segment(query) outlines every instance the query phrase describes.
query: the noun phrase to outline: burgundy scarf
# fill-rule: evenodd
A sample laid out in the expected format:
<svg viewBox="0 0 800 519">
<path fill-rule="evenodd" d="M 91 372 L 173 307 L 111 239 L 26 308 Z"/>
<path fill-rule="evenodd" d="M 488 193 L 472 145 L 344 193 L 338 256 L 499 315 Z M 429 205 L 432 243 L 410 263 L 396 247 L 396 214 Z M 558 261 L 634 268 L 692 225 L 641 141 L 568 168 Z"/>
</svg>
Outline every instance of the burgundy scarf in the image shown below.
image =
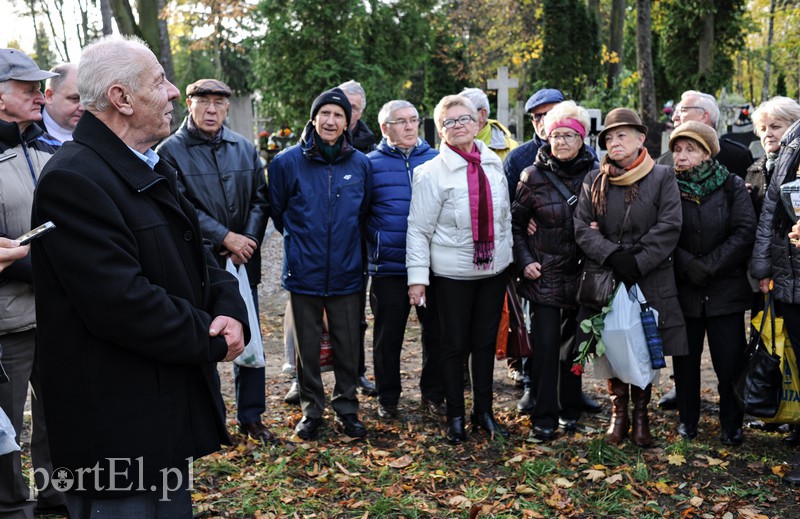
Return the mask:
<svg viewBox="0 0 800 519">
<path fill-rule="evenodd" d="M 477 145 L 473 144 L 472 152 L 467 153 L 462 151 L 447 144 L 450 149 L 467 161 L 467 180 L 474 249 L 473 263 L 477 269 L 489 269 L 493 263 L 494 247 L 493 209 L 490 185 L 481 164 L 481 157 Z"/>
</svg>

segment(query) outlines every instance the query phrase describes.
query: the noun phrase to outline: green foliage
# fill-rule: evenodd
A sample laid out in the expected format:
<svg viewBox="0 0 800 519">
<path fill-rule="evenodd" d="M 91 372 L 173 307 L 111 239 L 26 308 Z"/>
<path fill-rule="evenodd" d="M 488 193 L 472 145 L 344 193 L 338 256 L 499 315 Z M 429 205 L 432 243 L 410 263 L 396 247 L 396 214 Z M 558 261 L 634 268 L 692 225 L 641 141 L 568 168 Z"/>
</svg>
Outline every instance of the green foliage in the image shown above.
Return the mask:
<svg viewBox="0 0 800 519">
<path fill-rule="evenodd" d="M 744 17 L 746 5 L 745 0 L 664 0 L 654 5 L 654 28 L 661 38 L 659 56 L 664 65 L 665 77 L 669 86 L 670 97 L 674 98 L 679 96 L 681 92 L 690 88 L 710 93 L 714 93 L 724 86 L 729 85 L 734 73 L 733 60 L 734 53 L 744 46 Z M 707 16 L 713 16 L 713 48 L 709 49 L 713 59 L 713 65 L 709 73 L 701 72 L 699 60 L 704 33 L 704 22 Z"/>
<path fill-rule="evenodd" d="M 256 9 L 265 30 L 263 37 L 252 39 L 252 63 L 254 71 L 254 86 L 262 92 L 264 109 L 273 117 L 300 128 L 307 121 L 310 105 L 316 95 L 352 78 L 361 83 L 368 95 L 367 113 L 362 117 L 375 129 L 378 111 L 383 103 L 397 97 L 405 97 L 418 102 L 423 90 L 421 64 L 428 52 L 429 21 L 426 17 L 431 9 L 431 2 L 424 0 L 400 0 L 390 3 L 372 0 L 366 3 L 361 0 L 342 0 L 338 2 L 319 2 L 315 0 L 262 0 Z"/>
<path fill-rule="evenodd" d="M 543 36 L 543 45 L 540 65 L 536 73 L 535 86 L 540 87 L 559 88 L 569 97 L 582 100 L 589 86 L 596 83 L 602 75 L 600 58 L 601 46 L 597 36 L 597 21 L 594 13 L 589 11 L 584 2 L 576 0 L 544 0 L 541 21 Z"/>
</svg>

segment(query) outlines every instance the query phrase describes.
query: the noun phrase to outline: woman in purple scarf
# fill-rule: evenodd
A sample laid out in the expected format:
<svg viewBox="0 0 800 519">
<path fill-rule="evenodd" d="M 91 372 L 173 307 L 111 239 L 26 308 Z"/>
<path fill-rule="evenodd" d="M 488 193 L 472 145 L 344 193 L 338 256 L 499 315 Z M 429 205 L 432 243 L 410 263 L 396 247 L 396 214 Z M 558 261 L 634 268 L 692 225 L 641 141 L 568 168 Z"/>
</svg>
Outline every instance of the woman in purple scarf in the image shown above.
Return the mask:
<svg viewBox="0 0 800 519">
<path fill-rule="evenodd" d="M 507 278 L 506 270 L 512 260 L 511 218 L 507 186 L 500 159 L 480 141 L 474 140 L 477 133 L 477 111 L 469 100 L 461 96 L 445 96 L 434 109 L 434 116 L 441 139 L 440 155 L 415 169 L 410 212 L 408 221 L 406 265 L 408 270 L 409 298 L 411 305 L 424 305 L 426 286 L 435 285 L 442 332 L 440 359 L 445 388 L 447 415 L 446 440 L 454 445 L 465 441 L 465 407 L 462 372 L 464 361 L 469 355 L 473 394 L 472 423 L 491 436 L 509 434 L 495 422 L 492 410 L 494 352 Z"/>
</svg>

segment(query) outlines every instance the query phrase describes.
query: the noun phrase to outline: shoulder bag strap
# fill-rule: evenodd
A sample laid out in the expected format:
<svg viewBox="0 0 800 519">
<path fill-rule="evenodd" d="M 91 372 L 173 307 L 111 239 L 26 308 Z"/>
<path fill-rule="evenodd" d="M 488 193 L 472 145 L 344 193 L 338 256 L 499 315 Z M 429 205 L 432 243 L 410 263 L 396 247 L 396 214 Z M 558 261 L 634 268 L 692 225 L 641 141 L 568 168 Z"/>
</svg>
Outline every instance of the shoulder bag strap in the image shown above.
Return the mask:
<svg viewBox="0 0 800 519">
<path fill-rule="evenodd" d="M 555 174 L 550 171 L 542 169 L 541 172 L 559 192 L 566 201 L 569 206 L 573 206 L 578 202 L 578 197 L 569 190 L 564 184 Z"/>
</svg>

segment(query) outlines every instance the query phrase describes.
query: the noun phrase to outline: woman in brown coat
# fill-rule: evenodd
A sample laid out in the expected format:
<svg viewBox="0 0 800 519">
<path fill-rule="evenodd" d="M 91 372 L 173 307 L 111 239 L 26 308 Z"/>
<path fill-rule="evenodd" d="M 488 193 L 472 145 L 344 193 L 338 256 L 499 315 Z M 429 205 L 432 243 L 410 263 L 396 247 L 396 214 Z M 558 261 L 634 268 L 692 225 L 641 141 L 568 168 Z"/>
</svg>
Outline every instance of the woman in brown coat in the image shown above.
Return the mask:
<svg viewBox="0 0 800 519">
<path fill-rule="evenodd" d="M 598 140 L 602 149 L 608 150 L 599 170 L 589 173 L 584 181 L 574 219 L 577 244 L 588 257 L 613 269 L 616 279 L 629 285 L 637 283 L 651 306 L 657 310 L 665 355 L 685 355 L 688 351 L 685 325 L 678 299 L 673 270 L 673 252 L 680 236 L 682 216 L 679 192 L 671 168 L 656 165 L 643 145 L 647 130 L 636 113 L 626 108 L 617 108 L 608 113 Z M 651 395 L 651 384 L 642 389 L 613 378 L 608 380 L 608 389 L 613 405 L 612 418 L 606 439 L 619 444 L 628 433 L 629 424 L 628 405 L 629 397 L 634 403 L 631 440 L 639 446 L 648 447 L 652 445 L 647 408 Z"/>
</svg>

